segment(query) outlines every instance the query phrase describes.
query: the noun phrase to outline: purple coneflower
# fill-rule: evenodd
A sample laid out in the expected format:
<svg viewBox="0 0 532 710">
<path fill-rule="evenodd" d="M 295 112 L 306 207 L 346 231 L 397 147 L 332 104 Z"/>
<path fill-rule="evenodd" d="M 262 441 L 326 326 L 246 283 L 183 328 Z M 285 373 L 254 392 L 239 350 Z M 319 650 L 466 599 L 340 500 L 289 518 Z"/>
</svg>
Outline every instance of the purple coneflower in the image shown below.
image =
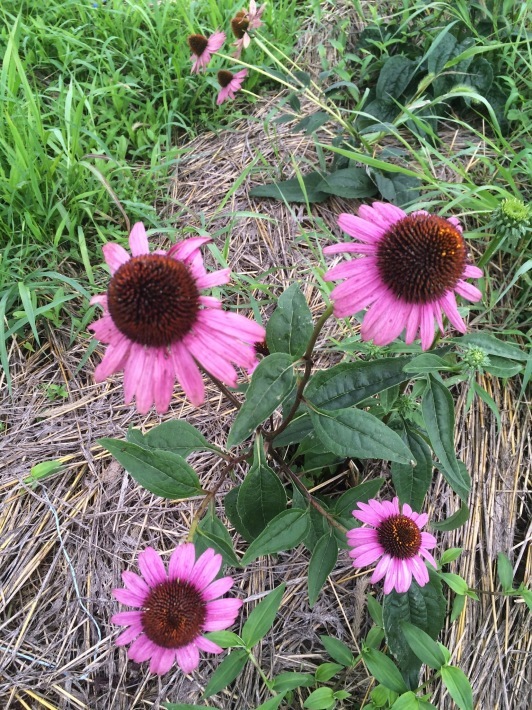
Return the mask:
<svg viewBox="0 0 532 710">
<path fill-rule="evenodd" d="M 353 559 L 353 567 L 359 568 L 371 565 L 380 558 L 371 579 L 372 584 L 384 578 L 384 593 L 388 594 L 395 588 L 398 593 L 408 592 L 413 576 L 420 586 L 424 586 L 429 580 L 429 574 L 422 557 L 436 568 L 436 562 L 428 551 L 436 545 L 436 538 L 429 533 L 420 531 L 428 521 L 428 515 L 414 512 L 408 504 L 404 504 L 401 510 L 397 496 L 392 502 L 386 501 L 381 503 L 372 498 L 367 504 L 360 502 L 356 505 L 361 509 L 352 511 L 353 517 L 373 527 L 361 527 L 349 530 L 347 534 L 348 544 L 353 548 L 349 554 Z"/>
<path fill-rule="evenodd" d="M 218 94 L 216 103 L 218 105 L 222 104 L 226 99 L 235 99 L 235 92 L 239 91 L 245 78 L 247 75 L 247 69 L 244 69 L 234 74 L 226 70 L 220 70 L 217 75 L 219 84 L 222 87 Z"/>
<path fill-rule="evenodd" d="M 191 61 L 193 62 L 191 70 L 191 73 L 198 73 L 205 70 L 211 58 L 212 54 L 220 49 L 225 41 L 226 37 L 225 32 L 218 32 L 213 34 L 208 38 L 202 35 L 197 34 L 188 36 L 188 43 L 192 52 Z"/>
<path fill-rule="evenodd" d="M 158 413 L 168 410 L 176 378 L 194 406 L 198 406 L 204 402 L 204 386 L 198 363 L 213 376 L 232 387 L 237 384 L 237 373 L 232 363 L 249 370 L 257 365 L 254 343 L 263 341 L 266 334 L 263 327 L 239 314 L 221 310 L 222 302 L 211 296 L 201 295 L 201 290 L 228 283 L 230 276 L 229 268 L 207 274 L 199 247 L 209 241 L 210 237 L 193 237 L 176 244 L 167 251 L 159 250 L 150 253 L 144 224 L 135 224 L 129 236 L 132 257 L 120 244 L 110 243 L 103 246 L 104 258 L 111 270 L 111 280 L 106 294 L 95 295 L 90 301 L 103 307 L 104 316 L 89 327 L 99 340 L 108 344 L 104 358 L 95 371 L 95 382 L 101 382 L 114 373 L 124 370 L 124 398 L 127 405 L 135 398 L 138 411 L 145 414 L 154 402 Z"/>
<path fill-rule="evenodd" d="M 234 54 L 235 58 L 239 58 L 243 49 L 248 47 L 251 41 L 251 38 L 247 31 L 257 29 L 262 25 L 261 17 L 265 8 L 264 4 L 258 9 L 254 0 L 250 0 L 250 6 L 248 11 L 244 10 L 240 10 L 231 21 L 231 28 L 233 33 L 237 40 L 233 45 L 237 48 Z"/>
<path fill-rule="evenodd" d="M 390 204 L 375 202 L 372 206 L 362 205 L 358 211 L 358 216 L 343 213 L 339 216 L 338 223 L 342 229 L 361 243 L 344 243 L 327 246 L 323 252 L 327 254 L 346 252 L 362 254 L 363 258 L 351 260 L 330 269 L 324 276 L 324 280 L 346 279 L 331 291 L 335 316 L 339 318 L 349 316 L 369 306 L 361 327 L 361 335 L 364 340 L 373 340 L 376 345 L 385 345 L 393 341 L 406 328 L 406 344 L 412 343 L 419 331 L 423 350 L 428 349 L 433 342 L 435 320 L 443 333 L 442 311 L 456 330 L 463 333 L 467 329 L 457 309 L 455 293 L 471 301 L 479 301 L 482 295 L 478 288 L 464 281 L 465 278 L 481 278 L 482 270 L 467 263 L 467 248 L 458 219 L 453 217 L 446 219 L 421 210 L 407 215 L 403 210 Z"/>
<path fill-rule="evenodd" d="M 232 625 L 242 604 L 242 600 L 234 598 L 218 599 L 233 586 L 233 579 L 228 576 L 214 581 L 222 563 L 222 557 L 209 547 L 196 561 L 195 545 L 186 543 L 176 548 L 170 559 L 168 573 L 158 553 L 149 546 L 139 554 L 138 560 L 141 576 L 127 570 L 121 573 L 125 588 L 113 589 L 113 595 L 119 602 L 134 607 L 139 610 L 120 612 L 112 616 L 111 623 L 129 627 L 118 636 L 115 643 L 120 646 L 133 642 L 128 650 L 128 658 L 137 662 L 150 661 L 150 672 L 162 675 L 169 671 L 175 662 L 186 674 L 192 671 L 199 665 L 199 650 L 219 654 L 223 649 L 203 636 L 203 632 L 223 630 Z"/>
</svg>

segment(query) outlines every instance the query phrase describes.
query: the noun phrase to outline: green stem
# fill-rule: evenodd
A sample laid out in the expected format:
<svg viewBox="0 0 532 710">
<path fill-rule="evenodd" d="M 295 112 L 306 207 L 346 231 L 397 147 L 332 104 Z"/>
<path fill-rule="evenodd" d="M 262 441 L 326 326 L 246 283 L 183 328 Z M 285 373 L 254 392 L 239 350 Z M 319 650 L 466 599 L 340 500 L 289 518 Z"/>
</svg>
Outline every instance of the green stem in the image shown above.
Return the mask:
<svg viewBox="0 0 532 710">
<path fill-rule="evenodd" d="M 273 681 L 268 680 L 267 676 L 266 676 L 255 657 L 251 651 L 251 650 L 247 649 L 248 654 L 249 658 L 254 665 L 257 669 L 262 679 L 269 691 L 273 695 L 277 695 L 277 692 L 273 690 Z"/>
</svg>

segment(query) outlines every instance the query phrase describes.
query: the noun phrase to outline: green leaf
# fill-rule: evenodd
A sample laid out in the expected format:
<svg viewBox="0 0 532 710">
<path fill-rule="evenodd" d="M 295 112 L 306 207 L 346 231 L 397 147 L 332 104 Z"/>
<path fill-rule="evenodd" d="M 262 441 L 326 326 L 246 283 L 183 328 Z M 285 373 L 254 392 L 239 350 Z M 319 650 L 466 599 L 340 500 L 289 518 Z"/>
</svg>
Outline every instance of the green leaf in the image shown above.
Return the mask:
<svg viewBox="0 0 532 710">
<path fill-rule="evenodd" d="M 268 322 L 266 328 L 266 337 L 270 353 L 279 352 L 287 353 L 295 358 L 302 356 L 305 351 L 313 331 L 313 324 L 311 311 L 297 283 L 293 283 L 279 298 L 277 307 Z"/>
<path fill-rule="evenodd" d="M 452 698 L 461 710 L 473 710 L 473 698 L 471 686 L 466 676 L 460 668 L 452 666 L 444 666 L 441 670 L 441 674 L 442 680 Z"/>
<path fill-rule="evenodd" d="M 369 614 L 374 622 L 377 626 L 383 627 L 383 612 L 381 604 L 371 595 L 368 595 L 366 600 Z"/>
<path fill-rule="evenodd" d="M 327 710 L 335 706 L 335 701 L 333 691 L 331 688 L 325 687 L 321 687 L 311 693 L 302 706 L 308 710 Z"/>
<path fill-rule="evenodd" d="M 401 504 L 408 503 L 416 511 L 422 511 L 424 499 L 432 480 L 433 465 L 431 451 L 423 437 L 408 425 L 403 427 L 400 433 L 402 439 L 411 452 L 416 462 L 416 465 L 392 462 L 391 471 L 393 484 Z"/>
<path fill-rule="evenodd" d="M 440 578 L 456 593 L 460 595 L 466 595 L 469 589 L 467 582 L 460 576 L 456 574 L 444 572 L 439 572 Z"/>
<path fill-rule="evenodd" d="M 342 494 L 335 504 L 333 510 L 334 514 L 342 518 L 349 518 L 353 524 L 352 512 L 360 501 L 366 503 L 372 498 L 374 498 L 384 483 L 385 478 L 374 478 L 360 484 Z"/>
<path fill-rule="evenodd" d="M 270 592 L 253 610 L 250 614 L 242 629 L 241 636 L 249 650 L 261 639 L 262 639 L 272 626 L 281 603 L 284 592 L 286 588 L 285 582 Z"/>
<path fill-rule="evenodd" d="M 218 645 L 223 648 L 242 647 L 245 645 L 242 639 L 236 634 L 232 632 L 226 631 L 218 631 L 214 632 L 209 632 L 206 634 L 207 638 Z"/>
<path fill-rule="evenodd" d="M 403 368 L 405 372 L 410 373 L 417 374 L 429 372 L 436 372 L 444 370 L 454 370 L 453 366 L 448 363 L 445 359 L 431 353 L 424 353 L 415 357 L 408 363 Z"/>
<path fill-rule="evenodd" d="M 530 590 L 526 588 L 520 587 L 519 592 L 526 604 L 529 610 L 532 612 L 532 590 Z"/>
<path fill-rule="evenodd" d="M 237 503 L 240 486 L 236 486 L 227 493 L 224 499 L 224 506 L 226 515 L 230 522 L 236 530 L 247 542 L 251 542 L 253 538 L 251 534 L 247 529 L 243 523 L 238 510 Z"/>
<path fill-rule="evenodd" d="M 385 637 L 384 629 L 378 626 L 372 626 L 368 632 L 364 641 L 365 645 L 369 647 L 379 649 Z"/>
<path fill-rule="evenodd" d="M 486 59 L 482 57 L 477 57 L 470 66 L 470 70 L 461 77 L 460 83 L 463 85 L 470 85 L 480 93 L 485 96 L 488 92 L 493 83 L 494 73 L 491 63 Z"/>
<path fill-rule="evenodd" d="M 272 441 L 274 447 L 283 447 L 295 443 L 301 442 L 313 429 L 309 414 L 302 408 L 300 408 L 293 419 L 285 430 L 275 437 Z"/>
<path fill-rule="evenodd" d="M 376 680 L 387 688 L 399 694 L 409 690 L 406 686 L 399 670 L 390 658 L 383 653 L 373 648 L 366 648 L 362 650 L 362 657 L 371 674 L 375 677 Z"/>
<path fill-rule="evenodd" d="M 279 514 L 270 522 L 264 530 L 251 544 L 241 560 L 241 564 L 246 565 L 262 555 L 267 555 L 294 548 L 305 538 L 308 533 L 310 522 L 308 511 L 300 509 L 290 509 Z"/>
<path fill-rule="evenodd" d="M 256 708 L 256 710 L 277 710 L 280 706 L 284 699 L 285 694 L 284 692 L 280 694 L 269 699 Z"/>
<path fill-rule="evenodd" d="M 477 382 L 473 380 L 471 383 L 473 390 L 477 395 L 491 410 L 497 422 L 499 432 L 501 431 L 502 425 L 499 409 L 496 403 L 489 393 L 481 386 Z"/>
<path fill-rule="evenodd" d="M 376 94 L 377 98 L 382 100 L 399 99 L 406 89 L 415 73 L 416 68 L 414 62 L 403 55 L 395 55 L 386 60 L 380 72 L 376 87 Z"/>
<path fill-rule="evenodd" d="M 308 576 L 308 588 L 309 604 L 312 609 L 318 597 L 322 587 L 336 563 L 338 555 L 338 546 L 335 538 L 331 532 L 327 532 L 318 540 L 314 548 L 309 565 Z"/>
<path fill-rule="evenodd" d="M 465 603 L 467 597 L 464 595 L 456 595 L 454 599 L 451 613 L 450 618 L 451 622 L 454 622 L 460 615 L 464 609 Z"/>
<path fill-rule="evenodd" d="M 286 509 L 287 501 L 285 490 L 277 475 L 267 464 L 261 437 L 257 436 L 254 445 L 254 454 L 253 463 L 244 481 L 239 487 L 237 501 L 237 508 L 241 522 L 253 540 L 264 530 L 268 523 L 280 513 Z"/>
<path fill-rule="evenodd" d="M 315 672 L 315 680 L 320 683 L 324 683 L 327 682 L 345 668 L 344 666 L 336 663 L 327 662 L 319 665 Z"/>
<path fill-rule="evenodd" d="M 500 340 L 492 335 L 484 333 L 470 333 L 452 340 L 460 346 L 467 345 L 472 345 L 482 348 L 487 354 L 511 360 L 524 361 L 528 360 L 528 355 L 514 345 Z"/>
<path fill-rule="evenodd" d="M 502 588 L 504 592 L 510 592 L 513 588 L 513 569 L 510 561 L 504 553 L 500 552 L 499 551 L 497 559 L 497 574 Z"/>
<path fill-rule="evenodd" d="M 248 660 L 248 652 L 244 649 L 236 649 L 229 654 L 220 664 L 211 676 L 203 695 L 205 699 L 217 693 L 231 683 L 240 673 Z"/>
<path fill-rule="evenodd" d="M 462 505 L 453 515 L 440 522 L 431 522 L 431 527 L 436 530 L 441 531 L 450 531 L 460 527 L 469 519 L 469 510 L 466 505 Z"/>
<path fill-rule="evenodd" d="M 412 202 L 419 198 L 421 181 L 416 177 L 390 172 L 384 173 L 375 169 L 373 174 L 378 188 L 381 195 L 384 199 L 400 207 L 406 206 Z"/>
<path fill-rule="evenodd" d="M 456 560 L 460 556 L 462 552 L 462 548 L 447 548 L 443 553 L 440 558 L 439 564 L 442 566 L 449 564 Z"/>
<path fill-rule="evenodd" d="M 454 446 L 454 404 L 451 394 L 445 385 L 429 373 L 427 385 L 422 401 L 422 411 L 425 424 L 434 452 L 442 464 L 444 476 L 451 487 L 460 497 L 466 503 L 471 485 L 469 478 L 460 467 L 456 457 Z"/>
<path fill-rule="evenodd" d="M 404 373 L 402 368 L 412 360 L 409 356 L 369 361 L 360 361 L 353 363 L 342 363 L 331 368 L 321 370 L 311 378 L 305 390 L 305 398 L 310 401 L 319 409 L 328 410 L 344 409 L 359 403 L 373 395 L 410 379 L 410 375 Z"/>
<path fill-rule="evenodd" d="M 276 676 L 273 680 L 273 684 L 272 689 L 277 692 L 280 693 L 295 689 L 297 687 L 311 687 L 314 683 L 314 677 L 311 673 L 291 672 L 284 672 Z"/>
<path fill-rule="evenodd" d="M 500 378 L 509 378 L 514 376 L 522 371 L 524 366 L 519 363 L 510 361 L 508 359 L 495 356 L 490 356 L 490 363 L 485 368 L 488 373 Z"/>
<path fill-rule="evenodd" d="M 318 129 L 328 121 L 331 120 L 331 115 L 323 111 L 316 111 L 300 120 L 293 128 L 293 132 L 305 131 L 306 134 L 309 135 Z"/>
<path fill-rule="evenodd" d="M 175 703 L 164 703 L 163 706 L 166 710 L 215 710 L 214 706 L 200 705 L 193 704 Z"/>
<path fill-rule="evenodd" d="M 397 461 L 401 463 L 409 463 L 412 459 L 411 453 L 401 439 L 399 435 L 374 416 L 360 409 L 351 408 L 332 411 L 317 411 L 311 410 L 311 418 L 317 435 L 328 450 L 342 457 L 371 458 Z"/>
<path fill-rule="evenodd" d="M 391 707 L 394 710 L 419 710 L 419 704 L 417 696 L 411 691 L 408 691 L 397 698 Z"/>
<path fill-rule="evenodd" d="M 377 188 L 375 184 L 364 169 L 360 167 L 352 167 L 338 170 L 326 176 L 318 186 L 318 189 L 324 192 L 348 199 L 371 197 L 377 193 Z"/>
<path fill-rule="evenodd" d="M 316 203 L 325 201 L 329 197 L 328 193 L 321 191 L 318 187 L 322 181 L 323 177 L 319 172 L 312 172 L 304 176 L 274 183 L 270 183 L 254 187 L 249 191 L 249 195 L 253 197 L 263 197 L 272 198 L 288 202 L 309 203 Z"/>
<path fill-rule="evenodd" d="M 138 444 L 147 448 L 171 451 L 185 458 L 191 453 L 195 451 L 203 451 L 207 450 L 220 451 L 218 447 L 211 445 L 203 435 L 194 427 L 184 420 L 176 420 L 174 419 L 163 423 L 150 430 L 147 434 L 143 436 L 143 441 L 138 440 L 137 430 L 129 430 L 128 432 L 128 439 Z M 129 438 L 135 432 L 135 439 L 129 439 Z"/>
<path fill-rule="evenodd" d="M 337 638 L 326 635 L 320 635 L 320 639 L 325 649 L 331 658 L 338 663 L 346 667 L 353 666 L 355 661 L 354 657 L 348 646 Z"/>
<path fill-rule="evenodd" d="M 241 566 L 240 562 L 234 551 L 233 546 L 232 539 L 223 523 L 210 511 L 200 522 L 196 529 L 195 539 L 197 554 L 209 547 L 213 548 L 217 552 L 222 555 L 224 564 L 239 567 Z M 201 540 L 203 545 L 199 544 Z"/>
<path fill-rule="evenodd" d="M 227 448 L 231 448 L 242 442 L 266 419 L 278 408 L 294 388 L 296 383 L 292 365 L 292 359 L 290 355 L 283 353 L 273 353 L 262 360 L 253 373 L 251 382 L 246 394 L 246 400 L 237 415 L 230 430 L 227 442 Z"/>
<path fill-rule="evenodd" d="M 155 494 L 167 499 L 182 499 L 203 494 L 198 476 L 192 468 L 181 456 L 169 451 L 147 450 L 135 444 L 116 439 L 104 438 L 98 440 L 98 443 L 115 457 L 141 486 Z"/>
<path fill-rule="evenodd" d="M 444 665 L 446 661 L 438 645 L 426 632 L 410 623 L 404 621 L 401 626 L 402 631 L 409 646 L 419 659 L 423 663 L 438 671 Z"/>
<path fill-rule="evenodd" d="M 442 628 L 445 617 L 446 603 L 443 595 L 441 582 L 436 573 L 429 568 L 430 581 L 421 588 L 414 579 L 407 593 L 400 594 L 394 591 L 384 597 L 383 604 L 383 619 L 387 644 L 397 661 L 400 669 L 412 689 L 417 688 L 417 680 L 421 663 L 408 645 L 401 627 L 401 622 L 408 622 L 423 630 L 435 641 Z"/>
</svg>

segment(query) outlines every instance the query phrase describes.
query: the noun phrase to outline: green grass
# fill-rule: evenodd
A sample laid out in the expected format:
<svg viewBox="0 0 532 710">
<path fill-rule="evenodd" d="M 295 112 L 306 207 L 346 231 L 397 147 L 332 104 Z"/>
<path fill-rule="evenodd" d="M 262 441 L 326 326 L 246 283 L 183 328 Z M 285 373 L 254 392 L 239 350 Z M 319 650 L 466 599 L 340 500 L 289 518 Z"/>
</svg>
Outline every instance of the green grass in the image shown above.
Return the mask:
<svg viewBox="0 0 532 710">
<path fill-rule="evenodd" d="M 123 239 L 129 225 L 141 219 L 149 226 L 167 227 L 158 219 L 154 206 L 163 204 L 169 174 L 180 155 L 176 143 L 205 129 L 221 130 L 235 119 L 235 108 L 229 103 L 216 107 L 216 70 L 222 66 L 221 60 L 213 61 L 206 75 L 192 76 L 187 35 L 199 32 L 206 34 L 224 28 L 230 43 L 229 20 L 242 5 L 231 0 L 200 2 L 149 2 L 145 0 L 111 0 L 95 9 L 90 0 L 3 0 L 0 10 L 0 45 L 3 49 L 0 88 L 0 360 L 7 372 L 9 337 L 30 327 L 38 343 L 38 321 L 49 317 L 55 326 L 64 318 L 71 321 L 73 335 L 86 324 L 63 311 L 62 305 L 80 294 L 87 298 L 94 285 L 93 265 L 101 263 L 101 245 L 110 240 Z M 280 0 L 267 9 L 264 16 L 270 35 L 288 53 L 304 9 L 296 0 Z M 253 61 L 263 61 L 259 52 L 251 47 L 246 56 Z M 251 91 L 262 79 L 254 74 L 245 85 Z"/>
</svg>

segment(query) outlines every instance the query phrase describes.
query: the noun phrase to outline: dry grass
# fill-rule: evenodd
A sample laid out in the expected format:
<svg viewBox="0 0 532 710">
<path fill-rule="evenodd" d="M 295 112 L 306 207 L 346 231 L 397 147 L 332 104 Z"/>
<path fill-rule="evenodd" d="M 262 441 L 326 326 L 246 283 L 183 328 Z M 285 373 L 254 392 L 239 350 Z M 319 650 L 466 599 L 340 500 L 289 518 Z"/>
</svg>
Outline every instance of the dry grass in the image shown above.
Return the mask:
<svg viewBox="0 0 532 710">
<path fill-rule="evenodd" d="M 68 335 L 60 330 L 48 332 L 44 347 L 31 355 L 21 342 L 12 344 L 13 397 L 8 399 L 3 382 L 0 482 L 0 709 L 121 709 L 161 707 L 163 701 L 200 703 L 201 693 L 219 660 L 208 656 L 190 678 L 175 670 L 160 679 L 149 675 L 146 664 L 127 663 L 125 651 L 113 647 L 116 630 L 108 622 L 117 605 L 110 597 L 123 569 L 133 564 L 139 551 L 149 544 L 169 554 L 187 535 L 198 501 L 166 502 L 141 489 L 95 442 L 101 436 L 122 437 L 130 424 L 146 430 L 168 418 L 185 418 L 222 446 L 235 411 L 210 385 L 205 406 L 195 411 L 177 390 L 168 415 L 143 417 L 122 403 L 121 377 L 99 386 L 92 384 L 93 361 L 80 368 L 88 344 L 83 340 L 68 348 Z M 519 577 L 530 580 L 532 561 L 526 543 L 530 536 L 530 410 L 519 398 L 511 382 L 504 388 L 491 377 L 482 381 L 500 407 L 503 427 L 498 431 L 490 411 L 478 403 L 465 415 L 463 397 L 458 400 L 456 447 L 472 476 L 471 516 L 464 528 L 440 536 L 440 549 L 461 545 L 465 552 L 452 568 L 482 593 L 480 603 L 469 601 L 459 621 L 445 629 L 442 639 L 471 680 L 479 710 L 524 710 L 530 706 L 530 675 L 525 675 L 532 641 L 525 605 L 499 596 L 494 564 L 499 550 L 510 555 Z M 290 135 L 286 127 L 274 128 L 265 122 L 274 102 L 266 100 L 257 106 L 253 116 L 222 135 L 205 134 L 190 144 L 171 185 L 176 228 L 199 223 L 202 214 L 219 247 L 230 232 L 230 263 L 235 272 L 253 277 L 267 274 L 268 292 L 277 295 L 297 277 L 316 316 L 324 309 L 311 269 L 316 265 L 316 230 L 336 232 L 336 215 L 355 206 L 333 199 L 311 211 L 268 201 L 249 201 L 248 187 L 265 179 L 260 166 L 290 165 L 290 155 L 315 160 L 310 138 Z M 257 649 L 258 660 L 267 674 L 288 670 L 311 670 L 326 659 L 317 636 L 326 632 L 356 647 L 369 626 L 363 606 L 369 578 L 354 573 L 344 552 L 313 610 L 308 607 L 305 582 L 309 554 L 301 548 L 274 558 L 261 559 L 236 574 L 236 592 L 245 600 L 244 617 L 264 592 L 286 580 L 288 588 L 274 629 Z M 255 670 L 248 666 L 235 687 L 210 700 L 210 705 L 227 710 L 250 710 L 268 697 Z M 22 482 L 33 465 L 47 459 L 62 459 L 65 471 L 33 489 Z M 458 503 L 443 480 L 437 477 L 430 498 L 437 520 L 455 512 Z M 219 463 L 207 453 L 191 458 L 205 488 L 216 481 Z M 371 688 L 362 668 L 350 672 L 341 683 L 361 701 Z M 44 389 L 51 384 L 65 385 L 69 396 L 62 402 L 50 402 Z M 434 704 L 445 710 L 454 706 L 448 697 L 440 693 Z M 330 363 L 334 357 L 321 340 L 321 362 Z M 336 337 L 346 326 L 332 323 Z M 246 177 L 235 189 L 235 181 L 244 173 Z M 225 483 L 217 502 L 229 489 Z M 237 481 L 246 472 L 236 470 Z"/>
</svg>

